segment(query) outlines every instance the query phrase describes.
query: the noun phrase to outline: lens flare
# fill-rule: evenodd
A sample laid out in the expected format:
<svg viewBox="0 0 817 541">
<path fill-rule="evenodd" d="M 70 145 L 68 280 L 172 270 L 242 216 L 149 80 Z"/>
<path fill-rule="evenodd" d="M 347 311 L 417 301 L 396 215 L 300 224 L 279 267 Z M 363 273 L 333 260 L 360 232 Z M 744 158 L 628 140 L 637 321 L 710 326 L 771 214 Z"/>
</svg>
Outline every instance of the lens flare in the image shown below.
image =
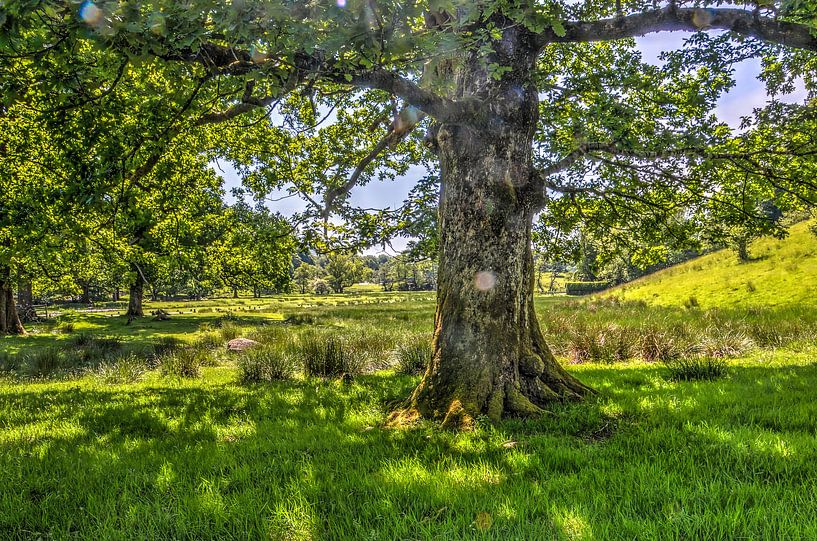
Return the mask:
<svg viewBox="0 0 817 541">
<path fill-rule="evenodd" d="M 95 5 L 92 1 L 86 0 L 81 6 L 79 10 L 79 16 L 84 22 L 90 25 L 95 25 L 99 24 L 102 18 L 103 14 L 102 10 Z"/>
<path fill-rule="evenodd" d="M 347 3 L 346 0 L 337 0 L 336 2 L 338 7 L 341 8 L 345 8 Z"/>
<path fill-rule="evenodd" d="M 476 273 L 474 281 L 475 287 L 480 291 L 488 291 L 494 288 L 497 280 L 496 276 L 493 272 L 489 271 L 482 271 L 477 273 Z"/>
</svg>

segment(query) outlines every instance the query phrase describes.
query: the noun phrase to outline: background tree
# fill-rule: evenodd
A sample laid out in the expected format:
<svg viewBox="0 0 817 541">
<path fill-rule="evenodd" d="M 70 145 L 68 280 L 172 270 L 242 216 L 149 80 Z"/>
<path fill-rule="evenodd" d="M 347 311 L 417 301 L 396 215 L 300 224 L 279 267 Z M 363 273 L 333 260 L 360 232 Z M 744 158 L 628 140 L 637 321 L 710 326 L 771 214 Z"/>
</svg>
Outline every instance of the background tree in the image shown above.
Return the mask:
<svg viewBox="0 0 817 541">
<path fill-rule="evenodd" d="M 334 293 L 343 293 L 346 288 L 362 280 L 364 275 L 364 267 L 358 257 L 342 254 L 330 254 L 324 269 L 326 273 L 325 279 Z"/>
</svg>

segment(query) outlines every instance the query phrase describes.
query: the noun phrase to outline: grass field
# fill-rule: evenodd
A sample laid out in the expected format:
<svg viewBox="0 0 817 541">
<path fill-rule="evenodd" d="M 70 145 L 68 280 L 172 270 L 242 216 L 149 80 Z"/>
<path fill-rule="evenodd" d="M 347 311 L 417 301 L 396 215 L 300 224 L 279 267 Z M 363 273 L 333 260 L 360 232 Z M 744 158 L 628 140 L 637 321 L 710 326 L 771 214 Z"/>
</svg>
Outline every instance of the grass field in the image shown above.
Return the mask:
<svg viewBox="0 0 817 541">
<path fill-rule="evenodd" d="M 600 392 L 584 403 L 554 405 L 548 415 L 538 420 L 509 420 L 495 427 L 481 420 L 473 431 L 454 434 L 427 423 L 400 430 L 383 428 L 384 417 L 416 386 L 419 376 L 401 373 L 394 360 L 401 347 L 425 340 L 431 332 L 434 293 L 360 293 L 323 297 L 305 296 L 151 304 L 172 313 L 170 321 L 140 321 L 129 327 L 114 312 L 66 313 L 28 337 L 0 339 L 5 377 L 0 378 L 0 539 L 815 539 L 817 532 L 817 367 L 814 363 L 817 312 L 805 306 L 746 310 L 673 308 L 633 303 L 538 298 L 539 315 L 554 347 L 570 371 Z M 287 380 L 242 384 L 243 358 L 223 352 L 224 341 L 237 335 L 255 337 L 273 351 L 282 340 L 297 346 L 337 336 L 352 355 L 366 360 L 352 380 L 297 375 Z M 679 381 L 672 377 L 673 361 L 702 358 L 718 360 L 727 373 L 710 381 Z M 183 341 L 173 347 L 204 352 L 193 374 L 178 372 L 156 347 L 169 337 Z"/>
<path fill-rule="evenodd" d="M 814 304 L 814 285 L 817 281 L 817 238 L 809 229 L 811 222 L 803 222 L 793 226 L 787 239 L 762 238 L 750 245 L 751 262 L 740 263 L 733 251 L 725 250 L 713 253 L 664 270 L 608 291 L 604 295 L 612 295 L 624 300 L 639 300 L 661 306 L 699 306 L 703 308 L 722 308 L 755 306 L 774 307 L 808 306 Z"/>
</svg>

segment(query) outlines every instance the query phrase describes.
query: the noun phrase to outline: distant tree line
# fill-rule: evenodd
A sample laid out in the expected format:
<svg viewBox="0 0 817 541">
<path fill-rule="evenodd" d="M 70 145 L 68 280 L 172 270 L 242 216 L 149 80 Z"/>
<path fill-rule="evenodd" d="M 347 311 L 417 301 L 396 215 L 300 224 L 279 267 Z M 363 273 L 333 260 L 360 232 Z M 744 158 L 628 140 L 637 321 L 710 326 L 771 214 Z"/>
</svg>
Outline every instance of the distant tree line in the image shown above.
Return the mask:
<svg viewBox="0 0 817 541">
<path fill-rule="evenodd" d="M 437 265 L 432 259 L 412 259 L 405 256 L 391 256 L 384 254 L 363 256 L 343 254 L 318 255 L 306 252 L 295 258 L 293 278 L 295 289 L 302 294 L 308 293 L 325 294 L 330 292 L 342 293 L 350 286 L 356 283 L 363 282 L 379 285 L 385 291 L 402 291 L 435 290 L 437 282 Z"/>
</svg>

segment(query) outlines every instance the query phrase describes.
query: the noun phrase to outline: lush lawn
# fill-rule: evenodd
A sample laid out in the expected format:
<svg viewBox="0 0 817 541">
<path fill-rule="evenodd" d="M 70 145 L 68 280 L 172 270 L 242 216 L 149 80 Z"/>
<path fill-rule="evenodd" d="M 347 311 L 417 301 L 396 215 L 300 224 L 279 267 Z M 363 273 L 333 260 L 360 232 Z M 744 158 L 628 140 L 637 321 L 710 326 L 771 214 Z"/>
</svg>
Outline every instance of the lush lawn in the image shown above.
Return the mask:
<svg viewBox="0 0 817 541">
<path fill-rule="evenodd" d="M 195 379 L 166 376 L 150 369 L 132 383 L 108 385 L 91 370 L 38 380 L 9 376 L 0 384 L 0 539 L 491 539 L 817 539 L 817 349 L 801 337 L 780 349 L 753 346 L 730 360 L 728 377 L 714 381 L 671 383 L 662 363 L 571 364 L 570 370 L 600 391 L 598 396 L 582 404 L 554 405 L 551 416 L 531 421 L 510 420 L 497 427 L 482 423 L 471 433 L 447 433 L 427 424 L 399 430 L 382 428 L 384 417 L 418 380 L 386 370 L 360 376 L 348 383 L 299 377 L 292 381 L 240 386 L 235 358 L 221 355 Z M 130 328 L 104 314 L 73 314 L 68 317 L 76 326 L 71 334 L 52 334 L 45 325 L 37 335 L 0 341 L 2 349 L 30 354 L 54 342 L 70 350 L 81 332 L 127 338 L 126 347 L 138 348 L 163 335 L 176 335 L 190 342 L 215 330 L 230 309 L 229 322 L 245 332 L 260 322 L 289 335 L 317 328 L 340 334 L 364 333 L 389 347 L 404 334 L 429 332 L 434 294 L 368 294 L 347 297 L 221 301 L 191 305 L 165 305 L 175 313 L 168 322 L 141 322 Z M 646 320 L 697 329 L 724 313 L 574 304 L 542 299 L 540 310 L 551 335 L 594 325 L 636 327 Z"/>
<path fill-rule="evenodd" d="M 726 250 L 713 253 L 653 274 L 611 290 L 604 295 L 612 295 L 625 300 L 641 300 L 655 305 L 670 306 L 697 305 L 703 308 L 723 308 L 752 306 L 775 307 L 786 307 L 814 304 L 814 285 L 817 281 L 817 237 L 809 229 L 813 222 L 803 222 L 792 227 L 786 239 L 763 238 L 750 245 L 751 262 L 740 263 L 734 251 Z"/>
</svg>

